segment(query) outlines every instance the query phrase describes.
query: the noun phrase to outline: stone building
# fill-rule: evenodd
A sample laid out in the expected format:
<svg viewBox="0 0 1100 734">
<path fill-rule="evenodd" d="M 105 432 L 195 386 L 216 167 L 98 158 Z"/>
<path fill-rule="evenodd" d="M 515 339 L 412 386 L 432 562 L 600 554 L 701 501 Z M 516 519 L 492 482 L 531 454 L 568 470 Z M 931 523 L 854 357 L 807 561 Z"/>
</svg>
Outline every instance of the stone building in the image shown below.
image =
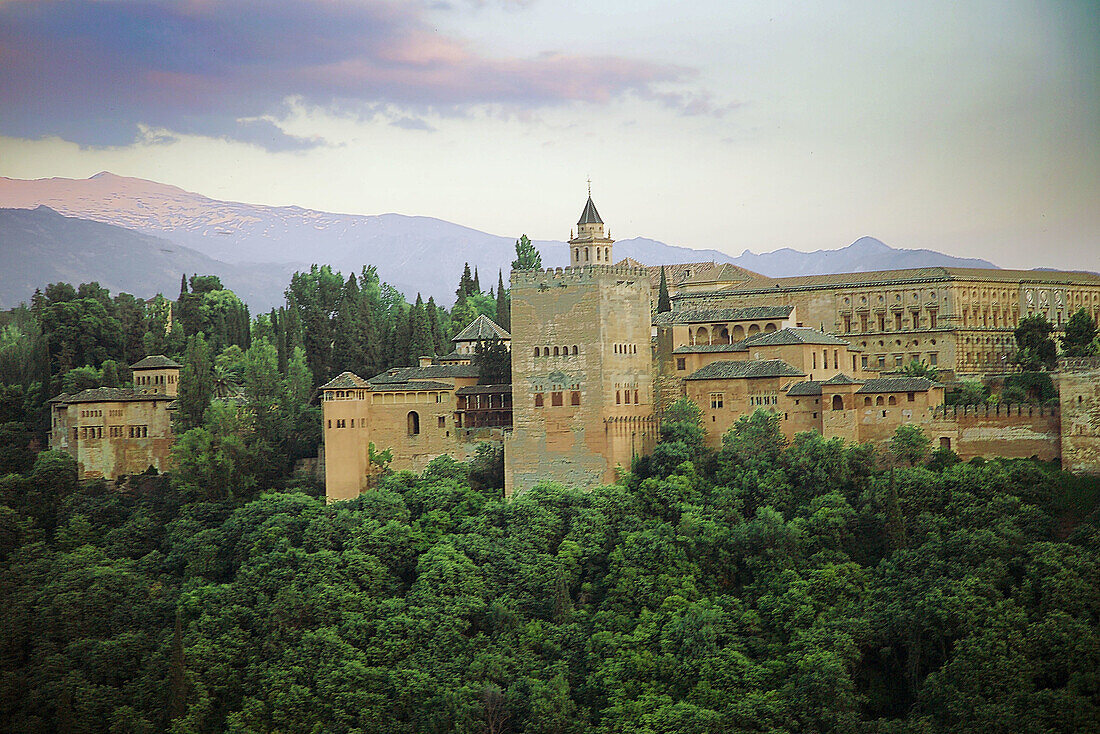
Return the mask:
<svg viewBox="0 0 1100 734">
<path fill-rule="evenodd" d="M 171 414 L 178 390 L 180 365 L 162 355 L 152 355 L 131 366 L 134 388 L 93 388 L 71 395 L 64 393 L 50 400 L 51 426 L 49 447 L 70 453 L 78 463 L 78 476 L 82 479 L 102 478 L 112 480 L 145 472 L 151 467 L 161 472 L 169 467 L 171 447 L 174 441 Z"/>
<path fill-rule="evenodd" d="M 680 289 L 672 298 L 673 311 L 684 312 L 769 306 L 792 306 L 796 325 L 810 327 L 844 338 L 863 350 L 864 370 L 891 371 L 913 360 L 937 367 L 946 378 L 1001 372 L 1015 352 L 1014 328 L 1029 314 L 1043 314 L 1059 331 L 1074 311 L 1084 308 L 1100 321 L 1100 275 L 1081 272 L 1029 271 L 939 267 L 917 269 L 778 278 L 738 273 L 726 283 L 714 284 L 710 290 Z"/>
<path fill-rule="evenodd" d="M 511 281 L 513 429 L 505 441 L 506 497 L 547 479 L 583 486 L 614 481 L 617 466 L 629 467 L 633 456 L 649 451 L 655 439 L 651 334 L 651 285 L 645 268 L 612 264 L 612 240 L 604 232 L 604 226 L 590 195 L 581 214 L 576 235 L 569 240 L 570 267 L 543 271 L 512 271 Z"/>
<path fill-rule="evenodd" d="M 394 368 L 367 380 L 346 371 L 321 387 L 326 493 L 329 500 L 351 499 L 368 486 L 379 469 L 370 465 L 369 444 L 374 443 L 377 451 L 392 451 L 391 469 L 422 471 L 432 459 L 447 453 L 459 461 L 472 457 L 480 441 L 502 441 L 504 432 L 511 427 L 511 391 L 509 386 L 478 385 L 479 372 L 470 355 L 456 351 L 440 360 L 423 359 L 418 367 Z M 477 326 L 500 337 L 508 333 L 484 317 L 490 326 Z M 456 343 L 468 332 L 469 328 L 456 337 Z"/>
</svg>

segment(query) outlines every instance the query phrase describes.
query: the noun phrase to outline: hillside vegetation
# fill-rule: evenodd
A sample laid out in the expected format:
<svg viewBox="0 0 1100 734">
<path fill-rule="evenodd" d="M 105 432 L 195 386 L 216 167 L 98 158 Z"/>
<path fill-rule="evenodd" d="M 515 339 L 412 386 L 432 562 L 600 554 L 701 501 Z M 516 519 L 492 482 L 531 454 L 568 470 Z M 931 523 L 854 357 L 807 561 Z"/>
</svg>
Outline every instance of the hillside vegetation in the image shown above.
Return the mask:
<svg viewBox="0 0 1100 734">
<path fill-rule="evenodd" d="M 773 419 L 762 412 L 737 424 L 718 453 L 706 453 L 689 409 L 665 422 L 663 442 L 617 484 L 585 491 L 545 485 L 504 503 L 490 451 L 472 468 L 441 457 L 420 476 L 394 473 L 356 500 L 327 506 L 306 483 L 221 502 L 214 477 L 144 477 L 121 489 L 94 482 L 78 486 L 69 457 L 43 451 L 29 470 L 0 480 L 1 729 L 16 732 L 882 732 L 1096 732 L 1100 714 L 1100 552 L 1095 485 L 1031 461 L 960 462 L 941 452 L 927 465 L 919 435 L 899 436 L 893 458 L 805 433 L 786 447 Z"/>
</svg>

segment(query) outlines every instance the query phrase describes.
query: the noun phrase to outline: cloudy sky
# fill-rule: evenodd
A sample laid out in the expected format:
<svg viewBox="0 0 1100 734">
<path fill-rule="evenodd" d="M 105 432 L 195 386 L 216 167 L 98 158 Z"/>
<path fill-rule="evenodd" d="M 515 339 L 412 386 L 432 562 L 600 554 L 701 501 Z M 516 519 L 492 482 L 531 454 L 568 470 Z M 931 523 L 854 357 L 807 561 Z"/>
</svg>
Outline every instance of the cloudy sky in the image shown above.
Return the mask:
<svg viewBox="0 0 1100 734">
<path fill-rule="evenodd" d="M 728 252 L 836 248 L 869 234 L 897 247 L 927 247 L 1012 267 L 1100 267 L 1100 2 L 727 2 L 432 0 L 393 3 L 370 0 L 0 0 L 0 175 L 20 178 L 85 177 L 102 170 L 166 182 L 218 198 L 368 214 L 391 212 L 434 216 L 502 235 L 563 239 L 583 206 L 586 178 L 615 238 L 638 236 Z"/>
</svg>

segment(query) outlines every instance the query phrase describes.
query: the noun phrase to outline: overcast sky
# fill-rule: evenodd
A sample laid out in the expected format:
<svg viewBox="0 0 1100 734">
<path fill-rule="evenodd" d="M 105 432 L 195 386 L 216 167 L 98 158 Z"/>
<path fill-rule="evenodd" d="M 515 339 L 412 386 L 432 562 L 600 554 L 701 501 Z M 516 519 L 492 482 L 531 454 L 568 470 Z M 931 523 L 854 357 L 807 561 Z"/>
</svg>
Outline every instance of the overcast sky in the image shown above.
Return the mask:
<svg viewBox="0 0 1100 734">
<path fill-rule="evenodd" d="M 586 178 L 614 238 L 645 236 L 674 244 L 727 251 L 838 248 L 868 234 L 896 247 L 926 247 L 1015 267 L 1071 267 L 1100 270 L 1100 2 L 671 2 L 468 1 L 404 2 L 309 0 L 0 1 L 0 175 L 19 178 L 85 177 L 102 170 L 161 181 L 218 198 L 368 214 L 391 212 L 434 216 L 502 235 L 564 239 L 583 208 Z"/>
</svg>

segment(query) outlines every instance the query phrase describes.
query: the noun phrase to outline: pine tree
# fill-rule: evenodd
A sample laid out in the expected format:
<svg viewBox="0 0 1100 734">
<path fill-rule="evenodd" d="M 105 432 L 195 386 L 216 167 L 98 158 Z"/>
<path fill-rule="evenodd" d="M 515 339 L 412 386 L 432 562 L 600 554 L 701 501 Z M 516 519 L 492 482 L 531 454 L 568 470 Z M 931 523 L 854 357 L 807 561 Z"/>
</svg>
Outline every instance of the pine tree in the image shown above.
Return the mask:
<svg viewBox="0 0 1100 734">
<path fill-rule="evenodd" d="M 671 307 L 666 275 L 664 266 L 662 266 L 660 273 L 659 296 L 657 306 L 657 313 L 662 313 L 671 311 Z"/>
<path fill-rule="evenodd" d="M 511 266 L 513 270 L 536 270 L 542 268 L 541 255 L 524 233 L 520 239 L 516 241 L 516 251 L 517 259 L 513 261 Z"/>
<path fill-rule="evenodd" d="M 472 293 L 480 294 L 481 290 L 478 273 L 476 266 L 475 266 L 472 283 Z"/>
<path fill-rule="evenodd" d="M 425 307 L 425 309 L 431 334 L 435 355 L 441 355 L 447 353 L 445 337 L 442 331 L 439 315 L 439 310 L 434 301 L 434 297 L 430 297 Z"/>
<path fill-rule="evenodd" d="M 510 314 L 510 301 L 509 296 L 503 284 L 502 272 L 498 270 L 498 281 L 496 297 L 496 323 L 506 331 L 511 331 Z"/>
<path fill-rule="evenodd" d="M 360 323 L 361 315 L 360 294 L 355 276 L 351 275 L 343 286 L 333 325 L 334 334 L 332 364 L 333 373 L 358 369 L 364 360 L 363 347 L 363 336 Z"/>
<path fill-rule="evenodd" d="M 178 392 L 179 409 L 177 415 L 182 429 L 179 433 L 202 425 L 204 415 L 214 393 L 213 362 L 209 347 L 202 334 L 196 334 L 188 340 L 181 371 Z"/>
<path fill-rule="evenodd" d="M 287 371 L 288 357 L 283 310 L 280 306 L 278 312 L 273 308 L 269 316 L 272 328 L 275 338 L 279 373 L 285 376 Z"/>
<path fill-rule="evenodd" d="M 181 277 L 180 298 L 189 293 L 188 292 L 187 278 L 186 274 L 182 274 Z"/>
<path fill-rule="evenodd" d="M 394 326 L 393 347 L 391 362 L 392 366 L 411 366 L 409 359 L 411 340 L 411 308 L 402 308 L 397 318 Z"/>
<path fill-rule="evenodd" d="M 470 295 L 474 292 L 473 287 L 474 283 L 468 263 L 464 263 L 464 270 L 460 280 L 460 284 L 456 290 L 456 297 L 459 298 Z"/>
<path fill-rule="evenodd" d="M 418 364 L 420 356 L 435 356 L 435 350 L 424 304 L 421 296 L 418 292 L 416 301 L 410 312 L 410 327 L 409 360 L 412 365 Z"/>
</svg>

